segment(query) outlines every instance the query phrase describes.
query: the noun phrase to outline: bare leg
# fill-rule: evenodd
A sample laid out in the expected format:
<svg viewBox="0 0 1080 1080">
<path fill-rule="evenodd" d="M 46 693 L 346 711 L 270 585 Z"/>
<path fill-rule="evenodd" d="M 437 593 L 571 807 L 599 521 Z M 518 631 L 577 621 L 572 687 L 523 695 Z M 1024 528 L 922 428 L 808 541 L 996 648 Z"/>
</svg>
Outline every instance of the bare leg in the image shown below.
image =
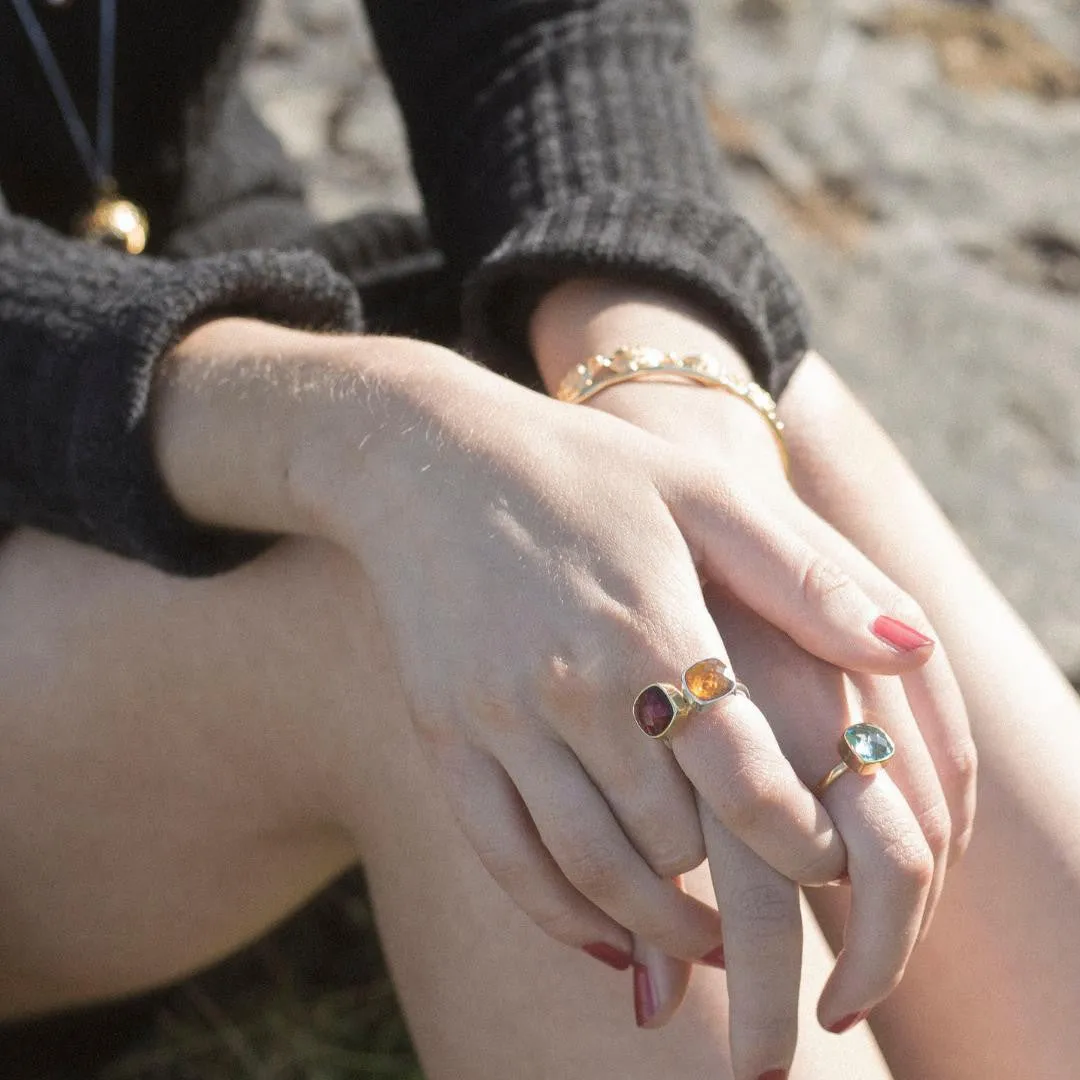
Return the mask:
<svg viewBox="0 0 1080 1080">
<path fill-rule="evenodd" d="M 362 852 L 389 961 L 430 1080 L 501 1076 L 524 1080 L 585 1076 L 623 1080 L 728 1076 L 725 977 L 709 968 L 696 970 L 689 1000 L 672 1026 L 657 1033 L 634 1027 L 630 979 L 550 941 L 503 896 L 450 822 L 411 737 L 409 719 L 393 708 L 400 695 L 364 582 L 349 559 L 327 546 L 285 541 L 255 563 L 225 577 L 188 583 L 42 534 L 22 531 L 0 550 L 0 1013 L 18 1015 L 151 986 L 200 966 L 257 935 Z M 807 936 L 805 1015 L 796 1079 L 889 1080 L 866 1027 L 839 1040 L 818 1029 L 811 1011 L 832 957 L 811 918 Z M 708 891 L 701 871 L 687 885 Z"/>
<path fill-rule="evenodd" d="M 788 401 L 800 493 L 924 605 L 945 644 L 967 701 L 980 754 L 979 810 L 973 842 L 964 861 L 951 870 L 944 898 L 927 941 L 920 948 L 898 992 L 874 1014 L 873 1026 L 897 1080 L 985 1080 L 989 1077 L 1074 1078 L 1080 1069 L 1080 838 L 1080 703 L 1056 668 L 982 574 L 891 445 L 821 364 L 807 364 L 798 374 Z"/>
</svg>

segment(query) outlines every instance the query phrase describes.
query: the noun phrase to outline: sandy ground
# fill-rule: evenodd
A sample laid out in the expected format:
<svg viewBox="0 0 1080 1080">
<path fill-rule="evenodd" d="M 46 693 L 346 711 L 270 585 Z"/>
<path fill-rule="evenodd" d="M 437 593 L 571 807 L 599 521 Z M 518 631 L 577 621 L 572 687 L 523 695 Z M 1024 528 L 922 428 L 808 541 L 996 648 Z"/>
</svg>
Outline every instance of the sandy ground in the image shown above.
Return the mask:
<svg viewBox="0 0 1080 1080">
<path fill-rule="evenodd" d="M 816 344 L 854 385 L 899 443 L 985 566 L 1067 671 L 1080 671 L 1080 0 L 1007 0 L 998 4 L 861 0 L 692 0 L 699 25 L 699 50 L 718 135 L 732 155 L 731 181 L 743 209 L 774 242 L 805 291 L 814 320 Z M 312 203 L 321 215 L 336 218 L 368 204 L 419 205 L 393 103 L 355 4 L 348 0 L 266 0 L 258 49 L 248 69 L 249 86 L 266 116 L 308 170 Z"/>
</svg>

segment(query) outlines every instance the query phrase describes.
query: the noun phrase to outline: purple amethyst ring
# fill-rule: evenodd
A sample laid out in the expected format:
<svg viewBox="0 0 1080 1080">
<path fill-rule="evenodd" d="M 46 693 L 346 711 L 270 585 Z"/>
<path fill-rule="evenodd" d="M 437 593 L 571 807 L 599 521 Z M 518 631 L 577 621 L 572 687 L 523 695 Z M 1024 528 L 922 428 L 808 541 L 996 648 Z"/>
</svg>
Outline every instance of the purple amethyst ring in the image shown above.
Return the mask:
<svg viewBox="0 0 1080 1080">
<path fill-rule="evenodd" d="M 664 682 L 653 683 L 645 687 L 636 697 L 633 708 L 633 715 L 636 725 L 652 739 L 669 738 L 675 730 L 676 725 L 693 712 L 711 705 L 725 697 L 740 693 L 749 698 L 747 687 L 736 679 L 730 666 L 716 658 L 708 658 L 692 665 L 683 673 L 681 689 Z"/>
</svg>

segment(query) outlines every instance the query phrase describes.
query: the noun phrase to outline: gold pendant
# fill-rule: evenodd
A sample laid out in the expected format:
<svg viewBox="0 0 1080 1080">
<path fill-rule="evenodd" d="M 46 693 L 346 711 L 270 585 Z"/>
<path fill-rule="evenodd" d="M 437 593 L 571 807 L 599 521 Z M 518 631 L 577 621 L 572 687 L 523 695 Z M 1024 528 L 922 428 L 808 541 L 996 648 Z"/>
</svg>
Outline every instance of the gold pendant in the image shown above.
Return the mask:
<svg viewBox="0 0 1080 1080">
<path fill-rule="evenodd" d="M 137 256 L 145 250 L 149 233 L 149 222 L 146 212 L 135 203 L 120 197 L 114 192 L 103 192 L 93 207 L 77 224 L 77 233 L 81 238 L 101 243 L 117 250 Z"/>
</svg>

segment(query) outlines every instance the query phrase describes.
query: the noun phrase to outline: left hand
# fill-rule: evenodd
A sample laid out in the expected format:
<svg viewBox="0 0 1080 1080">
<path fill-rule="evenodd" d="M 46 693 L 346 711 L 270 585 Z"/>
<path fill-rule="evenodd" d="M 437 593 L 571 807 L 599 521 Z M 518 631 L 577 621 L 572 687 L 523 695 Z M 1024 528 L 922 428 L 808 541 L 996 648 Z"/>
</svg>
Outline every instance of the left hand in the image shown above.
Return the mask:
<svg viewBox="0 0 1080 1080">
<path fill-rule="evenodd" d="M 855 709 L 871 715 L 892 734 L 901 750 L 888 773 L 871 784 L 836 784 L 825 796 L 830 812 L 846 820 L 853 886 L 861 902 L 861 925 L 849 925 L 851 956 L 861 933 L 880 935 L 883 925 L 896 930 L 896 899 L 873 895 L 871 868 L 875 849 L 868 841 L 875 817 L 865 798 L 892 798 L 894 812 L 911 814 L 933 858 L 933 877 L 925 909 L 917 905 L 925 929 L 942 888 L 948 860 L 962 853 L 970 833 L 974 807 L 971 737 L 963 704 L 943 650 L 939 646 L 928 663 L 898 679 L 845 674 L 813 657 L 814 641 L 800 640 L 805 651 L 754 615 L 731 604 L 718 581 L 709 593 L 718 622 L 731 627 L 734 647 L 743 633 L 757 644 L 740 675 L 766 662 L 770 672 L 767 711 L 783 749 L 806 784 L 814 785 L 833 762 L 836 737 Z M 850 577 L 887 611 L 902 613 L 911 602 L 874 565 L 804 505 L 786 480 L 774 439 L 763 417 L 732 395 L 679 381 L 639 380 L 612 387 L 596 395 L 588 404 L 720 462 L 747 483 L 769 510 L 835 560 L 837 589 Z M 733 375 L 750 376 L 736 349 L 688 309 L 652 292 L 596 281 L 574 281 L 554 289 L 540 305 L 532 323 L 534 352 L 548 388 L 553 391 L 566 370 L 590 355 L 626 344 L 652 345 L 674 352 L 709 352 L 719 356 Z M 789 1001 L 792 947 L 789 933 L 786 958 L 760 988 L 773 992 L 752 995 L 760 1010 L 768 1000 Z M 883 998 L 907 959 L 879 955 L 863 974 Z M 706 821 L 706 832 L 712 834 L 711 863 L 738 861 L 731 838 Z M 835 976 L 821 1003 L 825 1022 L 836 1020 L 829 1002 L 839 981 Z M 790 888 L 783 919 L 799 919 L 795 889 Z M 738 931 L 733 919 L 737 906 L 725 912 L 727 941 Z M 777 1014 L 743 1016 L 753 1027 Z M 926 619 L 916 609 L 906 621 L 925 627 Z M 857 851 L 866 855 L 862 874 L 856 871 Z M 742 876 L 763 873 L 740 864 Z M 772 882 L 770 896 L 782 887 Z M 718 897 L 726 890 L 718 880 Z"/>
</svg>

